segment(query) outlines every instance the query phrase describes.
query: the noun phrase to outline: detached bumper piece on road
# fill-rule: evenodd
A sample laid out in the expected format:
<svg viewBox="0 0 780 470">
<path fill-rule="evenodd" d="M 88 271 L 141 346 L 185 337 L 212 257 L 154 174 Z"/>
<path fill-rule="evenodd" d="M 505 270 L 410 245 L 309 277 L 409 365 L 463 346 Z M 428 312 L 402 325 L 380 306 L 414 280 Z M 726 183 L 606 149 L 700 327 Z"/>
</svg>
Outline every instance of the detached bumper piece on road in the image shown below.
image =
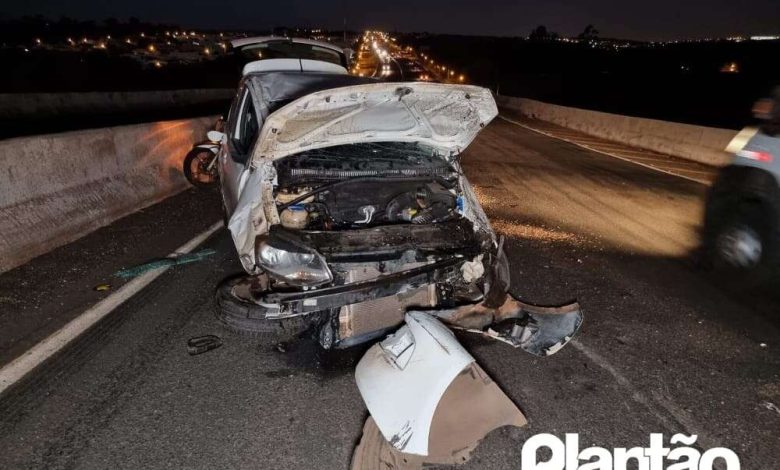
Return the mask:
<svg viewBox="0 0 780 470">
<path fill-rule="evenodd" d="M 427 464 L 452 465 L 466 462 L 481 440 L 491 431 L 504 426 L 523 427 L 527 422 L 523 414 L 477 364 L 474 359 L 458 342 L 446 325 L 435 318 L 440 312 L 409 311 L 406 316 L 406 324 L 393 334 L 370 348 L 358 365 L 355 374 L 357 385 L 371 415 L 365 424 L 363 436 L 353 455 L 352 469 L 418 469 Z M 579 309 L 556 312 L 545 312 L 535 331 L 526 334 L 520 347 L 555 341 L 542 350 L 547 354 L 553 354 L 567 343 L 581 323 L 582 317 Z M 497 310 L 475 305 L 473 309 L 446 312 L 446 316 L 453 320 L 457 311 L 469 323 L 483 322 L 477 316 L 488 318 L 502 315 Z M 503 314 L 506 318 L 521 316 L 520 304 L 508 297 Z M 574 328 L 565 332 L 560 324 L 570 324 Z M 537 322 L 525 313 L 526 324 Z M 558 315 L 561 323 L 552 322 L 551 315 Z M 553 341 L 553 334 L 563 335 Z"/>
</svg>

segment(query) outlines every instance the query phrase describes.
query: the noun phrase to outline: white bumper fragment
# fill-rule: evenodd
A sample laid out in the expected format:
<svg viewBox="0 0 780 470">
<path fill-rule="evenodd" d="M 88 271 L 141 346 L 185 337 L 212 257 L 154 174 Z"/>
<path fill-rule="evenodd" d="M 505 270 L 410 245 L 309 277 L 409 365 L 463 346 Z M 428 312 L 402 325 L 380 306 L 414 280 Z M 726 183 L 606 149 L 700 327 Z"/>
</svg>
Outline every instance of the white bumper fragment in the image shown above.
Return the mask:
<svg viewBox="0 0 780 470">
<path fill-rule="evenodd" d="M 356 371 L 356 381 L 368 409 L 386 440 L 398 450 L 408 454 L 427 455 L 430 428 L 436 407 L 450 384 L 474 359 L 459 343 L 452 332 L 443 324 L 429 315 L 421 312 L 408 312 L 406 316 L 406 325 L 383 341 L 374 345 L 359 362 Z"/>
</svg>

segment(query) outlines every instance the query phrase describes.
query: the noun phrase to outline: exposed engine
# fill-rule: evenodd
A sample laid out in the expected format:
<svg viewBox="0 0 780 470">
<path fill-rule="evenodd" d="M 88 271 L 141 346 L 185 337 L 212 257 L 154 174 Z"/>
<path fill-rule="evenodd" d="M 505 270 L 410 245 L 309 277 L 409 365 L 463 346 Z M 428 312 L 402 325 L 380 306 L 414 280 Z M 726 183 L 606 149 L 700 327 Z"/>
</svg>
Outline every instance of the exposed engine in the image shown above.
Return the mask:
<svg viewBox="0 0 780 470">
<path fill-rule="evenodd" d="M 335 229 L 404 223 L 421 224 L 431 224 L 451 219 L 457 215 L 457 198 L 454 193 L 439 181 L 415 179 L 388 181 L 384 180 L 359 178 L 342 182 L 335 187 L 322 190 L 308 188 L 297 192 L 282 191 L 277 194 L 282 225 L 288 228 L 330 230 Z M 302 198 L 299 202 L 288 204 Z"/>
<path fill-rule="evenodd" d="M 279 185 L 275 194 L 282 226 L 293 229 L 332 230 L 394 224 L 430 224 L 449 220 L 458 216 L 457 173 L 443 158 L 423 151 L 415 145 L 394 143 L 390 144 L 362 144 L 302 153 L 284 160 L 276 165 Z"/>
</svg>

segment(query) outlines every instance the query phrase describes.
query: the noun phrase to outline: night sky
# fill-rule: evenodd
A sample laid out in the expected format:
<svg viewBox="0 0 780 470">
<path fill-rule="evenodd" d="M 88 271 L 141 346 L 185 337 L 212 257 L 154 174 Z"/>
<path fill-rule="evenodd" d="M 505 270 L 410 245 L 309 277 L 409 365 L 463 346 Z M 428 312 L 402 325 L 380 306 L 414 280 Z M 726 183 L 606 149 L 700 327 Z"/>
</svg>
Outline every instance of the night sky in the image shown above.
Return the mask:
<svg viewBox="0 0 780 470">
<path fill-rule="evenodd" d="M 420 31 L 477 35 L 526 36 L 535 25 L 544 24 L 551 30 L 566 36 L 576 35 L 588 24 L 594 24 L 602 36 L 646 40 L 780 34 L 780 0 L 660 0 L 637 2 L 622 0 L 591 0 L 587 2 L 571 0 L 481 0 L 477 1 L 417 0 L 352 1 L 284 0 L 271 1 L 203 0 L 136 0 L 124 2 L 105 0 L 40 0 L 18 1 L 3 0 L 1 18 L 40 14 L 53 18 L 64 15 L 79 19 L 127 18 L 133 16 L 145 21 L 174 23 L 190 27 L 237 29 L 267 29 L 277 26 L 321 27 L 341 30 L 343 19 L 346 15 L 349 29 L 371 28 L 409 32 Z"/>
</svg>

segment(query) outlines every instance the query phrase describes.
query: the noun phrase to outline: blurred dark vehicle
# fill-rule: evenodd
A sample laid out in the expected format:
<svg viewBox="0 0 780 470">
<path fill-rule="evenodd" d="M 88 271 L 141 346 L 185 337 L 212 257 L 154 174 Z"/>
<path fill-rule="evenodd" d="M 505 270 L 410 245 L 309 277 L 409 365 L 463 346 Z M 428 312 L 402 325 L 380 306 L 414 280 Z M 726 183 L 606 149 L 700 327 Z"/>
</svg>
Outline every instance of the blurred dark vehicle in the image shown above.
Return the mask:
<svg viewBox="0 0 780 470">
<path fill-rule="evenodd" d="M 703 235 L 703 248 L 707 260 L 715 270 L 729 275 L 734 281 L 755 284 L 764 284 L 774 282 L 780 263 L 780 87 L 777 87 L 770 98 L 760 100 L 753 108 L 754 114 L 761 122 L 759 126 L 746 128 L 735 137 L 727 149 L 734 157 L 731 164 L 723 168 L 708 194 Z"/>
</svg>

